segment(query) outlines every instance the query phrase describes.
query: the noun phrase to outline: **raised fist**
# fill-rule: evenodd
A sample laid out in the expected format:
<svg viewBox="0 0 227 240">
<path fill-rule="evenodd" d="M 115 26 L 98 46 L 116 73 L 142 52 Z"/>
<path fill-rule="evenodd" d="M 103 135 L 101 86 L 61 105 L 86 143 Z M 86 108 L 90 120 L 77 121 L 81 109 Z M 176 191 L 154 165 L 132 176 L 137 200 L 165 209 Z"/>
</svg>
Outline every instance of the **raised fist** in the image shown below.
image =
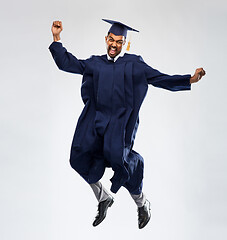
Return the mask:
<svg viewBox="0 0 227 240">
<path fill-rule="evenodd" d="M 54 36 L 59 36 L 61 31 L 63 30 L 62 23 L 61 21 L 54 21 L 52 25 L 52 30 L 51 28 L 53 35 Z"/>
<path fill-rule="evenodd" d="M 194 83 L 199 81 L 206 73 L 204 69 L 202 68 L 197 68 L 194 75 L 191 77 L 190 82 L 190 83 Z"/>
</svg>

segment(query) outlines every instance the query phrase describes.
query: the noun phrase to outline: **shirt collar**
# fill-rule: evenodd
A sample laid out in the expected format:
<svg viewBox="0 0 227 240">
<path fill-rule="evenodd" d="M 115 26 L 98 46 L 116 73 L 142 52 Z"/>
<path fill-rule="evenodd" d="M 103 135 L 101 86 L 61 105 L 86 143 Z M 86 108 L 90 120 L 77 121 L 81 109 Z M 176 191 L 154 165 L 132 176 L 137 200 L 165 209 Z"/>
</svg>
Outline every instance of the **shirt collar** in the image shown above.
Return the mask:
<svg viewBox="0 0 227 240">
<path fill-rule="evenodd" d="M 118 58 L 123 56 L 124 55 L 124 51 L 122 50 L 120 54 L 118 54 L 115 58 L 111 58 L 108 54 L 107 52 L 107 59 L 112 61 L 116 62 Z"/>
</svg>

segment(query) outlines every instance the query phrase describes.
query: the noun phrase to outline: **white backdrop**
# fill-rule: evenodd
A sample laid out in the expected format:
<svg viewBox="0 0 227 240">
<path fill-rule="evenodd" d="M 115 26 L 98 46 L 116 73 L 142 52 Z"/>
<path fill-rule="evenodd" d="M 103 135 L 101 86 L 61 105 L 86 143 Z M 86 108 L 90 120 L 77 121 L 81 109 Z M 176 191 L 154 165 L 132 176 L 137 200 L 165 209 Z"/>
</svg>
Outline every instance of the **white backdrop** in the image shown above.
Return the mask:
<svg viewBox="0 0 227 240">
<path fill-rule="evenodd" d="M 113 239 L 131 239 L 180 240 L 225 239 L 227 222 L 226 163 L 227 154 L 226 127 L 227 117 L 225 92 L 227 87 L 227 81 L 225 72 L 227 52 L 226 42 L 227 4 L 225 0 L 170 0 L 124 1 L 52 0 L 46 1 L 12 0 L 1 3 L 0 14 L 1 25 L 0 90 L 1 119 L 0 214 L 0 239 L 5 240 L 32 240 Z M 62 42 L 67 49 L 79 58 L 87 58 L 93 54 L 105 54 L 104 37 L 109 28 L 108 24 L 100 20 L 103 18 L 118 20 L 138 29 L 141 33 L 133 33 L 131 52 L 141 55 L 147 64 L 167 74 L 193 74 L 196 68 L 203 67 L 208 74 L 198 83 L 192 84 L 192 91 L 172 92 L 150 86 L 148 93 L 140 113 L 140 124 L 134 148 L 145 158 L 145 168 L 144 191 L 152 204 L 153 219 L 142 231 L 137 228 L 137 207 L 126 190 L 122 188 L 115 196 L 115 204 L 109 209 L 107 219 L 96 228 L 91 226 L 97 209 L 97 202 L 90 188 L 83 180 L 69 165 L 69 155 L 71 142 L 78 117 L 83 107 L 80 95 L 81 76 L 67 73 L 58 70 L 48 49 L 52 41 L 51 24 L 55 19 L 63 22 Z M 112 171 L 108 169 L 102 181 L 109 189 Z"/>
</svg>

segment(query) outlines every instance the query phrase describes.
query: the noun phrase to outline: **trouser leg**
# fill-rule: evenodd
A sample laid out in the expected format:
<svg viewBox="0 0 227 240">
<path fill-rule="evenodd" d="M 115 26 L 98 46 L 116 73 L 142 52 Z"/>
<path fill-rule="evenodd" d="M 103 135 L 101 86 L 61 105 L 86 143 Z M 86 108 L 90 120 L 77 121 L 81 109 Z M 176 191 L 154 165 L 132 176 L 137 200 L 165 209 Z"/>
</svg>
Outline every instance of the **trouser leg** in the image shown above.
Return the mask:
<svg viewBox="0 0 227 240">
<path fill-rule="evenodd" d="M 98 182 L 91 184 L 89 184 L 91 187 L 98 201 L 99 202 L 104 201 L 110 196 L 109 192 L 105 189 L 101 183 L 101 182 L 98 181 Z"/>
<path fill-rule="evenodd" d="M 141 194 L 138 195 L 130 194 L 133 199 L 138 207 L 142 207 L 144 204 L 146 200 L 146 197 L 143 193 L 142 191 Z"/>
</svg>

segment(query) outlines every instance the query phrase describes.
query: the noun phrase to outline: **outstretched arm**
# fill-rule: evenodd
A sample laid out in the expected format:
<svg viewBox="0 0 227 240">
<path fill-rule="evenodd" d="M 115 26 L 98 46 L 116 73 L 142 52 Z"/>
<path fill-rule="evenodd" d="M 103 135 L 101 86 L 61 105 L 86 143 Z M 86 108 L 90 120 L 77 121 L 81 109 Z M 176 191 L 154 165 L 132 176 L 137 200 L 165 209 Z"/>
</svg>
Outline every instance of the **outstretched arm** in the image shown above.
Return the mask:
<svg viewBox="0 0 227 240">
<path fill-rule="evenodd" d="M 159 71 L 149 66 L 141 59 L 141 60 L 144 65 L 145 73 L 147 80 L 148 84 L 150 84 L 156 87 L 158 87 L 173 91 L 190 90 L 191 88 L 191 84 L 198 81 L 205 75 L 205 71 L 201 68 L 198 68 L 195 73 L 193 77 L 189 74 L 181 75 L 170 75 L 162 73 Z"/>
<path fill-rule="evenodd" d="M 150 84 L 154 86 L 172 91 L 178 91 L 187 90 L 191 90 L 191 85 L 190 80 L 191 76 L 190 74 L 182 75 L 169 75 L 161 72 L 155 69 L 154 69 L 146 64 L 145 67 L 145 73 L 147 80 L 148 84 Z"/>
<path fill-rule="evenodd" d="M 49 49 L 59 69 L 68 72 L 72 73 L 83 74 L 85 66 L 85 60 L 79 60 L 65 49 L 62 45 L 62 43 L 58 42 L 56 42 L 60 40 L 60 34 L 63 29 L 61 21 L 54 21 L 52 25 L 53 42 L 49 47 Z"/>
</svg>

